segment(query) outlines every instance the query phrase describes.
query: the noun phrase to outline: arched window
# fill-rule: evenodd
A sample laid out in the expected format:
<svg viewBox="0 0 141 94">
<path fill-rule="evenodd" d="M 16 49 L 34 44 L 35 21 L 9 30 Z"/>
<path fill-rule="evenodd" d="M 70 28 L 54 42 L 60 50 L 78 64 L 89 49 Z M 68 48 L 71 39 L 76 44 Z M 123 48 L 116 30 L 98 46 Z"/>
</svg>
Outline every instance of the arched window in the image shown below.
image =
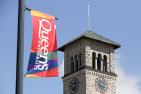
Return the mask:
<svg viewBox="0 0 141 94">
<path fill-rule="evenodd" d="M 97 63 L 97 69 L 100 70 L 101 70 L 101 54 L 98 54 Z"/>
<path fill-rule="evenodd" d="M 81 56 L 81 52 L 79 55 L 79 69 L 80 69 L 82 65 Z"/>
<path fill-rule="evenodd" d="M 71 73 L 75 72 L 74 71 L 74 66 L 73 57 L 71 57 L 70 70 Z"/>
<path fill-rule="evenodd" d="M 79 70 L 78 69 L 78 59 L 76 54 L 75 56 L 75 71 Z"/>
<path fill-rule="evenodd" d="M 95 65 L 96 61 L 95 63 L 96 56 L 96 53 L 94 51 L 92 54 L 92 65 L 93 69 L 96 69 L 96 63 Z"/>
<path fill-rule="evenodd" d="M 103 69 L 106 73 L 107 71 L 107 57 L 108 56 L 104 55 L 103 64 Z"/>
</svg>

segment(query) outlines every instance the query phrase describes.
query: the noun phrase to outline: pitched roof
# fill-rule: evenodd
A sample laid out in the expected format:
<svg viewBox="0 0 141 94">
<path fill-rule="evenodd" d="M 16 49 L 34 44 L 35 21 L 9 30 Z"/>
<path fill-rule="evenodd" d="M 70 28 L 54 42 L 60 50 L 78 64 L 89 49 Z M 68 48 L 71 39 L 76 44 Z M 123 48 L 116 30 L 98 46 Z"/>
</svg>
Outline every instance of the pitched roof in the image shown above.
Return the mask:
<svg viewBox="0 0 141 94">
<path fill-rule="evenodd" d="M 75 41 L 83 37 L 84 37 L 96 40 L 102 42 L 112 45 L 116 48 L 115 49 L 120 47 L 121 45 L 115 42 L 100 35 L 99 35 L 92 31 L 87 31 L 85 32 L 79 36 L 70 41 L 62 46 L 58 48 L 58 50 L 63 51 L 64 51 L 65 47 Z"/>
</svg>

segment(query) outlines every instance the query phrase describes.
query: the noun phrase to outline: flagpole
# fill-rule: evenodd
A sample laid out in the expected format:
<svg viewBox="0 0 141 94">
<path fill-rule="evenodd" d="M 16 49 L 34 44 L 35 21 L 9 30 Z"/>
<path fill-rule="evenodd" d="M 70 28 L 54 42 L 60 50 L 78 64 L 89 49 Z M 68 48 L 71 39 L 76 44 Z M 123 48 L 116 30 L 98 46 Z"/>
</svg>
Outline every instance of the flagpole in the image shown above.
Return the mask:
<svg viewBox="0 0 141 94">
<path fill-rule="evenodd" d="M 24 50 L 24 0 L 19 0 L 18 7 L 18 20 L 17 35 L 17 52 L 16 67 L 16 81 L 15 94 L 23 94 L 23 56 L 24 52 L 23 54 Z"/>
<path fill-rule="evenodd" d="M 91 25 L 90 12 L 90 6 L 92 3 L 91 2 L 87 2 L 88 10 L 88 29 L 91 30 Z"/>
</svg>

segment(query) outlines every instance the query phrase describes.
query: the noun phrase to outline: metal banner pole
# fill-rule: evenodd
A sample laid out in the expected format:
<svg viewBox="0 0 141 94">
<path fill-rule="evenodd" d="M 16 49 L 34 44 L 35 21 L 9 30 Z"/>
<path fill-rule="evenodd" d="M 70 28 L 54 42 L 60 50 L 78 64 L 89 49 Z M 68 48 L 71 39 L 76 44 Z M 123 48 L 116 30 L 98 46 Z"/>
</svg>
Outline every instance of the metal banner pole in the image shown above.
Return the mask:
<svg viewBox="0 0 141 94">
<path fill-rule="evenodd" d="M 23 54 L 24 50 L 24 0 L 19 0 L 18 7 L 18 20 L 17 35 L 17 52 L 16 67 L 16 83 L 15 94 L 23 94 L 23 56 L 24 52 Z"/>
</svg>

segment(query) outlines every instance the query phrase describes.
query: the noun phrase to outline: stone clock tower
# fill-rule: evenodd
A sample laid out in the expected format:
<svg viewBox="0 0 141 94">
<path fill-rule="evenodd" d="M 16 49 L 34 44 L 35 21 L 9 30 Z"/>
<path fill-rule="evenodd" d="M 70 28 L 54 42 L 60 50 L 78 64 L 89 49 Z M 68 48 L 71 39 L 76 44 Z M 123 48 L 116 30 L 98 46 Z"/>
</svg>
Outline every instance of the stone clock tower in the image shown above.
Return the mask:
<svg viewBox="0 0 141 94">
<path fill-rule="evenodd" d="M 91 31 L 87 31 L 83 33 L 83 34 L 64 45 L 57 50 L 59 50 L 64 52 L 64 77 L 62 77 L 63 81 L 63 85 L 64 93 L 62 94 L 116 94 L 116 78 L 117 76 L 115 72 L 115 64 L 114 53 L 115 49 L 119 48 L 121 46 L 120 45 L 110 40 Z"/>
</svg>

